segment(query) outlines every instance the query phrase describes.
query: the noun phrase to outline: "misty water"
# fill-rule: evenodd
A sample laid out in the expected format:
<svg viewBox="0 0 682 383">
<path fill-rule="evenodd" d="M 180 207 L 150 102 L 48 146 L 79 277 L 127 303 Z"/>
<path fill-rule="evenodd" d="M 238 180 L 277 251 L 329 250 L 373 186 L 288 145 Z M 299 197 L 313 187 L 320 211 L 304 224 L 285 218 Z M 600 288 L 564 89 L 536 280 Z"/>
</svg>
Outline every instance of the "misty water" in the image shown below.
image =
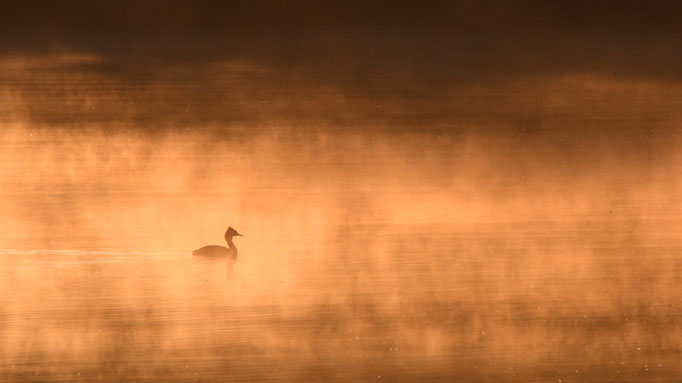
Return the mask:
<svg viewBox="0 0 682 383">
<path fill-rule="evenodd" d="M 593 128 L 540 131 L 489 128 L 513 114 L 510 108 L 484 121 L 467 120 L 464 128 L 445 129 L 427 119 L 417 128 L 377 126 L 361 105 L 355 105 L 354 123 L 270 121 L 249 127 L 235 120 L 223 124 L 179 119 L 162 128 L 148 127 L 155 121 L 130 114 L 110 126 L 82 110 L 101 109 L 109 100 L 119 107 L 125 95 L 139 95 L 155 112 L 176 104 L 152 104 L 148 93 L 169 91 L 156 84 L 143 93 L 125 88 L 85 97 L 77 88 L 75 99 L 60 100 L 61 82 L 40 111 L 30 111 L 39 91 L 24 82 L 4 92 L 4 111 L 23 111 L 2 119 L 0 162 L 0 381 L 432 381 L 551 382 L 672 381 L 681 375 L 682 258 L 678 139 L 641 130 L 636 134 L 592 134 Z M 229 278 L 226 262 L 197 259 L 191 251 L 208 244 L 224 245 L 223 234 L 229 225 L 245 235 L 234 239 L 240 255 Z M 596 82 L 603 93 L 618 98 L 624 86 Z M 596 93 L 593 81 L 571 87 L 573 92 Z M 534 102 L 538 94 L 521 102 L 532 116 Z M 561 129 L 573 123 L 563 115 L 554 119 Z M 246 107 L 258 109 L 260 100 Z"/>
</svg>

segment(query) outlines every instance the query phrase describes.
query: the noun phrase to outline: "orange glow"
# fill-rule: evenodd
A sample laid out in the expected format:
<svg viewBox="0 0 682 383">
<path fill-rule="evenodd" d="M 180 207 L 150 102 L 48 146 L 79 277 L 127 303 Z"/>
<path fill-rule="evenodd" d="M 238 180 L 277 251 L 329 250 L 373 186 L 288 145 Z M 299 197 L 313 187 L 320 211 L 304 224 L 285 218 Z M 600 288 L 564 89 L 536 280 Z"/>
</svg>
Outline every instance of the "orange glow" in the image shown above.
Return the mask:
<svg viewBox="0 0 682 383">
<path fill-rule="evenodd" d="M 404 91 L 341 84 L 295 71 L 250 59 L 168 64 L 124 75 L 107 67 L 116 65 L 95 54 L 57 54 L 4 56 L 0 62 L 0 334 L 0 380 L 209 381 L 549 381 L 560 382 L 665 380 L 680 376 L 680 308 L 682 198 L 679 106 L 682 88 L 678 83 L 599 73 L 532 74 L 505 79 L 492 78 L 414 95 Z M 229 225 L 245 235 L 234 241 L 240 252 L 230 276 L 226 261 L 192 258 L 193 249 L 212 244 L 225 246 L 224 232 Z M 399 85 L 410 75 L 391 73 Z"/>
</svg>

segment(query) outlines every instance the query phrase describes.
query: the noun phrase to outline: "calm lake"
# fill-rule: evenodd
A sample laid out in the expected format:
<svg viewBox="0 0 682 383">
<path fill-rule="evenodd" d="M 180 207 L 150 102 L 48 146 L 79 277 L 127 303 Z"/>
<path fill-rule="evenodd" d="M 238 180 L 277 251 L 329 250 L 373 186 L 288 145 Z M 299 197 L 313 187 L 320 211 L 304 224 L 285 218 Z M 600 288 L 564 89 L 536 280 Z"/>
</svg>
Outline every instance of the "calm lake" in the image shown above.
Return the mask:
<svg viewBox="0 0 682 383">
<path fill-rule="evenodd" d="M 0 156 L 0 381 L 164 381 L 273 381 L 596 382 L 677 381 L 682 374 L 682 223 L 679 138 L 642 129 L 662 104 L 646 101 L 647 88 L 627 99 L 628 84 L 581 78 L 531 86 L 534 93 L 525 97 L 507 87 L 501 94 L 474 88 L 468 101 L 451 105 L 461 119 L 449 114 L 447 105 L 428 107 L 426 94 L 410 113 L 408 100 L 396 101 L 390 88 L 373 100 L 356 101 L 337 90 L 306 85 L 311 94 L 270 90 L 233 95 L 229 87 L 265 69 L 230 66 L 206 92 L 171 70 L 155 83 L 122 82 L 86 69 L 90 58 L 63 59 L 63 65 L 54 67 L 37 61 L 4 62 Z M 222 236 L 229 225 L 245 235 L 234 239 L 240 255 L 229 277 L 226 261 L 197 259 L 190 252 L 206 244 L 226 245 Z M 574 111 L 606 98 L 636 110 L 640 119 L 622 115 L 623 107 L 607 111 L 610 120 L 590 120 L 603 130 L 598 134 Z M 542 107 L 547 89 L 578 93 L 578 106 L 555 101 L 551 110 Z M 518 127 L 539 115 L 557 126 L 555 131 L 535 121 L 534 132 Z M 311 105 L 326 116 L 352 115 L 346 120 L 314 119 L 306 112 Z M 605 126 L 641 126 L 633 135 Z M 487 115 L 481 108 L 482 101 L 501 108 Z M 180 101 L 187 95 L 199 95 L 200 101 Z M 264 119 L 246 124 L 244 115 Z"/>
</svg>

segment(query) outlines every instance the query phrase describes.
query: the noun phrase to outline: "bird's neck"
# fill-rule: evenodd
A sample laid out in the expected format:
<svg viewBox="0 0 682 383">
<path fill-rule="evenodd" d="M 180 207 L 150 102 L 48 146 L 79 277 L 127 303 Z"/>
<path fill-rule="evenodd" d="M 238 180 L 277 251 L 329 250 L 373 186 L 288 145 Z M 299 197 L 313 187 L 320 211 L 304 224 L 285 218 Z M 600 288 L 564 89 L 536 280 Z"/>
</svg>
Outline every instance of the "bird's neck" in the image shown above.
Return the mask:
<svg viewBox="0 0 682 383">
<path fill-rule="evenodd" d="M 235 245 L 232 240 L 232 238 L 226 238 L 227 246 L 228 244 L 228 249 L 236 249 Z"/>
</svg>

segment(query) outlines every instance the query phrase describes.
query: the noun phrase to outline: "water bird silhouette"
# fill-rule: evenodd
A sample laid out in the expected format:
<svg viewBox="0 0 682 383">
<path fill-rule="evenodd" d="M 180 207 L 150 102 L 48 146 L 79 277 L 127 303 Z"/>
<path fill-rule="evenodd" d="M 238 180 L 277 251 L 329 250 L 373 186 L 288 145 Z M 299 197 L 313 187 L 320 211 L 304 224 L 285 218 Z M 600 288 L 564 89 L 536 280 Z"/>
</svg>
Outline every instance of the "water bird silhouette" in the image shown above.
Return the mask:
<svg viewBox="0 0 682 383">
<path fill-rule="evenodd" d="M 232 263 L 236 261 L 238 252 L 233 240 L 234 236 L 243 236 L 230 226 L 226 231 L 224 237 L 228 246 L 227 247 L 215 245 L 209 245 L 193 251 L 192 255 L 214 259 L 228 259 Z"/>
</svg>

